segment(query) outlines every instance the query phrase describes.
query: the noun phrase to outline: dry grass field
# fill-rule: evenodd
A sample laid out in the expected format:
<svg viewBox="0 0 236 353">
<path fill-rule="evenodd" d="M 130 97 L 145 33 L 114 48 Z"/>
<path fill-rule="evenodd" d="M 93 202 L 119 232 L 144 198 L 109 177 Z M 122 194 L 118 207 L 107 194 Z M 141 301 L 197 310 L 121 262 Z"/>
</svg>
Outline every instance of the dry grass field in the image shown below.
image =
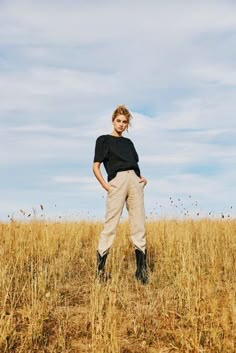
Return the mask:
<svg viewBox="0 0 236 353">
<path fill-rule="evenodd" d="M 99 232 L 102 228 L 102 224 L 93 222 L 78 222 L 51 223 L 44 221 L 18 222 L 14 221 L 0 225 L 0 352 L 36 353 L 159 353 L 176 352 L 195 353 L 199 352 L 232 353 L 236 350 L 236 220 L 205 220 L 193 220 L 177 221 L 173 220 L 147 221 L 149 285 L 143 286 L 134 280 L 135 262 L 134 252 L 129 239 L 129 229 L 127 223 L 120 224 L 115 242 L 110 252 L 107 263 L 107 270 L 112 276 L 106 283 L 99 283 L 95 277 L 95 255 Z"/>
</svg>

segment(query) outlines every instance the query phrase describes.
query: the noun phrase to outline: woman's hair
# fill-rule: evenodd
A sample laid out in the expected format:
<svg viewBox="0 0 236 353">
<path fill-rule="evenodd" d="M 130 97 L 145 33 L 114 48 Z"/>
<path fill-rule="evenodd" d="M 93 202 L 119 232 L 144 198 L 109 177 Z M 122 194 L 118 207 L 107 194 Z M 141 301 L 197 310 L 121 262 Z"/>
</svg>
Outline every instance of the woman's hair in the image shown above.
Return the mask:
<svg viewBox="0 0 236 353">
<path fill-rule="evenodd" d="M 128 131 L 128 127 L 131 126 L 131 122 L 132 116 L 128 109 L 124 106 L 126 105 L 119 105 L 114 111 L 112 115 L 112 121 L 114 121 L 117 116 L 119 115 L 123 115 L 127 118 L 128 124 L 127 129 Z"/>
</svg>

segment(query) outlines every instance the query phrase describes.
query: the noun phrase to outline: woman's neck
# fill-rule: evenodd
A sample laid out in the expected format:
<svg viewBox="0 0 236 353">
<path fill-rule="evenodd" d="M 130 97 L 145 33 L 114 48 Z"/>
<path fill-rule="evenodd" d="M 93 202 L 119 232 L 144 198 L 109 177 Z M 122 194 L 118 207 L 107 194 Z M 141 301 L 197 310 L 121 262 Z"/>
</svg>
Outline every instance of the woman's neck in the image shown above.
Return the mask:
<svg viewBox="0 0 236 353">
<path fill-rule="evenodd" d="M 122 137 L 122 133 L 119 133 L 114 130 L 113 130 L 111 134 L 113 136 L 118 137 Z"/>
</svg>

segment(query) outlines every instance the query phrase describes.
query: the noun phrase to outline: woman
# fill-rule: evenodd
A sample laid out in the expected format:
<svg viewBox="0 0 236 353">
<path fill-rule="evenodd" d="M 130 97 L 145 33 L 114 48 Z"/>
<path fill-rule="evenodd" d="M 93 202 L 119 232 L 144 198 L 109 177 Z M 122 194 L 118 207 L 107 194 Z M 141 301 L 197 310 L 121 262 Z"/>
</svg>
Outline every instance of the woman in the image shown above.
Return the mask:
<svg viewBox="0 0 236 353">
<path fill-rule="evenodd" d="M 131 234 L 131 238 L 135 247 L 135 251 L 137 268 L 135 274 L 137 280 L 146 285 L 148 280 L 146 268 L 146 247 L 145 224 L 144 197 L 143 189 L 147 182 L 145 178 L 141 176 L 138 164 L 138 155 L 131 140 L 122 136 L 123 132 L 128 129 L 132 117 L 128 109 L 123 105 L 117 107 L 113 113 L 112 118 L 113 130 L 111 134 L 103 135 L 97 138 L 96 142 L 93 168 L 93 172 L 103 188 L 107 191 L 106 212 L 104 227 L 100 235 L 97 253 L 97 273 L 101 279 L 104 275 L 104 268 L 108 253 L 115 237 L 117 227 L 125 202 L 128 211 Z M 108 176 L 107 181 L 105 181 L 100 170 L 101 163 L 103 163 Z"/>
</svg>

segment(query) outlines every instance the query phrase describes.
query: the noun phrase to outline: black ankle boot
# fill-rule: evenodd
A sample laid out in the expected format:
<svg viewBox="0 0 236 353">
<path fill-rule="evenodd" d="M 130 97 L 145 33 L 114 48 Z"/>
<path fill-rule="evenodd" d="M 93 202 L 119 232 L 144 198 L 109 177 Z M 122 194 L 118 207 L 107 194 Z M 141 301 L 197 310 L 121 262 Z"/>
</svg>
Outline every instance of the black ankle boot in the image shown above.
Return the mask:
<svg viewBox="0 0 236 353">
<path fill-rule="evenodd" d="M 136 279 L 142 283 L 142 284 L 146 284 L 148 283 L 148 279 L 146 261 L 146 250 L 145 253 L 144 253 L 138 249 L 135 249 L 136 262 L 137 268 L 135 274 Z"/>
<path fill-rule="evenodd" d="M 107 253 L 102 256 L 101 256 L 99 252 L 97 250 L 97 277 L 102 280 L 104 277 L 105 279 L 105 265 L 108 253 Z"/>
</svg>

